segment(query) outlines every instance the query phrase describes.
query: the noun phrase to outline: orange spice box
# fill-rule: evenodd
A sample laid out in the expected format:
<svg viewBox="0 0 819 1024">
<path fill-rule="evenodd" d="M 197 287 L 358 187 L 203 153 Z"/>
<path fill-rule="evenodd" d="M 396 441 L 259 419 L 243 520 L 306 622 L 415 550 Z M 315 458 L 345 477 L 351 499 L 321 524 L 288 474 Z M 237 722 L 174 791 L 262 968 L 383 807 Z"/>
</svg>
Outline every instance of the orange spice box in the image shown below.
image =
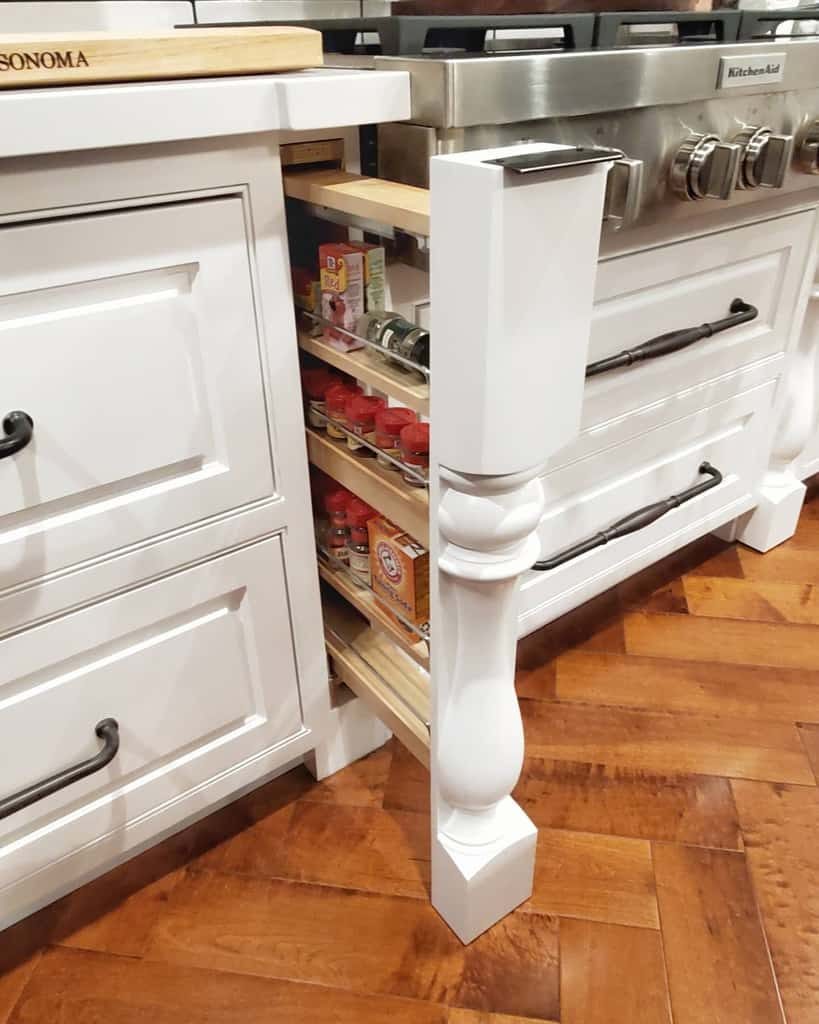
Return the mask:
<svg viewBox="0 0 819 1024">
<path fill-rule="evenodd" d="M 382 605 L 405 620 L 418 625 L 428 622 L 430 613 L 429 592 L 429 552 L 399 527 L 382 517 L 377 517 L 368 521 L 369 540 L 373 590 Z"/>
</svg>

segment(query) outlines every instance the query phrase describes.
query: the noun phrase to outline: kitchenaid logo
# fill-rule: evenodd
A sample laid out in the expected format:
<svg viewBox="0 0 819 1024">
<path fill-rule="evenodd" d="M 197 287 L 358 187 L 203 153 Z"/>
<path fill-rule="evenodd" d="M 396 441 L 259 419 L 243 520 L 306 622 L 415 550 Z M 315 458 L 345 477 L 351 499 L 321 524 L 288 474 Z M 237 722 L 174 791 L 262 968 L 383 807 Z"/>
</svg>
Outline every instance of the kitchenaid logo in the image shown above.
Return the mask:
<svg viewBox="0 0 819 1024">
<path fill-rule="evenodd" d="M 780 64 L 767 63 L 766 65 L 758 67 L 751 66 L 737 67 L 731 67 L 727 69 L 727 76 L 728 78 L 765 76 L 779 75 L 781 68 Z"/>
<path fill-rule="evenodd" d="M 777 53 L 751 56 L 743 56 L 721 57 L 720 63 L 719 88 L 739 87 L 771 83 L 781 81 L 784 73 L 785 55 Z"/>
<path fill-rule="evenodd" d="M 89 61 L 81 50 L 67 50 L 65 51 L 39 51 L 25 52 L 21 51 L 5 52 L 0 52 L 0 72 L 46 69 L 68 68 L 72 69 L 89 66 Z"/>
</svg>

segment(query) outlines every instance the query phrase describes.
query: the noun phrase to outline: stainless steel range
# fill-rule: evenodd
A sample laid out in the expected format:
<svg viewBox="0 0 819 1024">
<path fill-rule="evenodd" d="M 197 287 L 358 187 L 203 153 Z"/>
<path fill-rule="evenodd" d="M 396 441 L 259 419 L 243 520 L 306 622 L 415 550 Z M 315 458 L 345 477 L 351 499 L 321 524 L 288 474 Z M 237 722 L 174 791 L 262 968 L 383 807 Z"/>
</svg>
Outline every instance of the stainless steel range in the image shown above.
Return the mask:
<svg viewBox="0 0 819 1024">
<path fill-rule="evenodd" d="M 606 238 L 616 229 L 660 226 L 669 233 L 676 222 L 765 202 L 774 194 L 796 193 L 818 187 L 819 101 L 819 37 L 796 35 L 794 29 L 814 31 L 819 12 L 802 9 L 795 12 L 721 12 L 705 15 L 598 15 L 592 40 L 610 49 L 470 53 L 427 50 L 419 54 L 328 54 L 328 62 L 407 70 L 412 78 L 412 121 L 378 127 L 378 171 L 381 176 L 417 185 L 428 184 L 429 157 L 526 141 L 544 141 L 618 148 L 627 155 L 611 177 Z M 665 37 L 676 39 L 677 45 L 639 45 L 651 20 L 672 23 Z M 563 30 L 563 41 L 584 35 Z M 771 35 L 786 22 L 787 35 Z M 628 46 L 617 46 L 625 31 Z M 655 29 L 649 39 L 664 38 Z"/>
</svg>

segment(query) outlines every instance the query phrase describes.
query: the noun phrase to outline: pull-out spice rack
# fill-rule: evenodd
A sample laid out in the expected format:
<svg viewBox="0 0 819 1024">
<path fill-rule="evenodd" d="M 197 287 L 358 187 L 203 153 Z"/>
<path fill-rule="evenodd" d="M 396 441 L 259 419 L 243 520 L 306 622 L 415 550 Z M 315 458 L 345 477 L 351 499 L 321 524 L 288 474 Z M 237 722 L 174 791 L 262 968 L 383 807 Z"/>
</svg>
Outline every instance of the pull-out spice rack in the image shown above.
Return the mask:
<svg viewBox="0 0 819 1024">
<path fill-rule="evenodd" d="M 429 665 L 429 624 L 419 626 L 404 619 L 395 612 L 390 614 L 379 603 L 372 588 L 350 570 L 347 564 L 334 557 L 328 549 L 319 544 L 319 574 L 323 580 L 365 616 L 373 627 L 383 629 L 420 665 L 427 669 Z M 400 620 L 404 628 L 393 620 L 391 614 Z"/>
<path fill-rule="evenodd" d="M 319 541 L 319 575 L 322 582 L 326 645 L 332 672 L 381 718 L 408 749 L 425 764 L 429 764 L 430 683 L 429 625 L 415 626 L 379 602 L 373 589 Z M 352 433 L 347 424 L 311 405 L 306 433 L 309 462 L 428 549 L 430 542 L 428 478 L 374 445 L 369 438 Z M 285 197 L 300 202 L 298 214 L 392 239 L 398 232 L 416 237 L 419 249 L 425 248 L 429 229 L 429 191 L 323 167 L 288 171 L 284 176 Z M 304 354 L 339 371 L 423 417 L 430 415 L 430 369 L 301 307 L 297 311 L 299 347 Z M 308 327 L 329 328 L 356 344 L 351 351 L 340 351 Z M 355 438 L 355 448 L 348 447 L 347 438 Z M 331 434 L 321 429 L 331 424 Z"/>
</svg>

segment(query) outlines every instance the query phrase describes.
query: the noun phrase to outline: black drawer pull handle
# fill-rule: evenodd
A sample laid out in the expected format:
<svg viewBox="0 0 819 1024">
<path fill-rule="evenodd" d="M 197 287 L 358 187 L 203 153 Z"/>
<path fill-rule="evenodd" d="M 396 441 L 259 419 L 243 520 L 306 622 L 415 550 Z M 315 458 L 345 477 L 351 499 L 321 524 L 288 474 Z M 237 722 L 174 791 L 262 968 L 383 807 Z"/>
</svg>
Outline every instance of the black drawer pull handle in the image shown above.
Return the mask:
<svg viewBox="0 0 819 1024">
<path fill-rule="evenodd" d="M 33 436 L 33 421 L 27 413 L 17 410 L 9 413 L 3 418 L 2 425 L 5 436 L 0 438 L 0 459 L 12 456 L 27 446 Z"/>
<path fill-rule="evenodd" d="M 721 472 L 707 462 L 703 462 L 699 467 L 699 472 L 710 477 L 678 494 L 646 506 L 617 521 L 610 527 L 580 542 L 550 558 L 535 562 L 532 568 L 538 571 L 549 571 L 577 557 L 614 540 L 633 533 L 651 524 L 673 509 L 719 485 L 723 479 Z"/>
<path fill-rule="evenodd" d="M 111 718 L 106 718 L 97 723 L 95 730 L 96 735 L 105 742 L 102 749 L 94 756 L 38 782 L 0 801 L 0 819 L 7 817 L 96 772 L 107 766 L 117 754 L 120 742 L 118 722 Z"/>
<path fill-rule="evenodd" d="M 586 379 L 612 370 L 630 366 L 636 363 L 663 356 L 682 350 L 698 341 L 730 328 L 755 319 L 758 315 L 758 308 L 737 297 L 732 302 L 730 307 L 731 315 L 717 321 L 666 333 L 616 355 L 588 364 L 585 373 Z"/>
</svg>

